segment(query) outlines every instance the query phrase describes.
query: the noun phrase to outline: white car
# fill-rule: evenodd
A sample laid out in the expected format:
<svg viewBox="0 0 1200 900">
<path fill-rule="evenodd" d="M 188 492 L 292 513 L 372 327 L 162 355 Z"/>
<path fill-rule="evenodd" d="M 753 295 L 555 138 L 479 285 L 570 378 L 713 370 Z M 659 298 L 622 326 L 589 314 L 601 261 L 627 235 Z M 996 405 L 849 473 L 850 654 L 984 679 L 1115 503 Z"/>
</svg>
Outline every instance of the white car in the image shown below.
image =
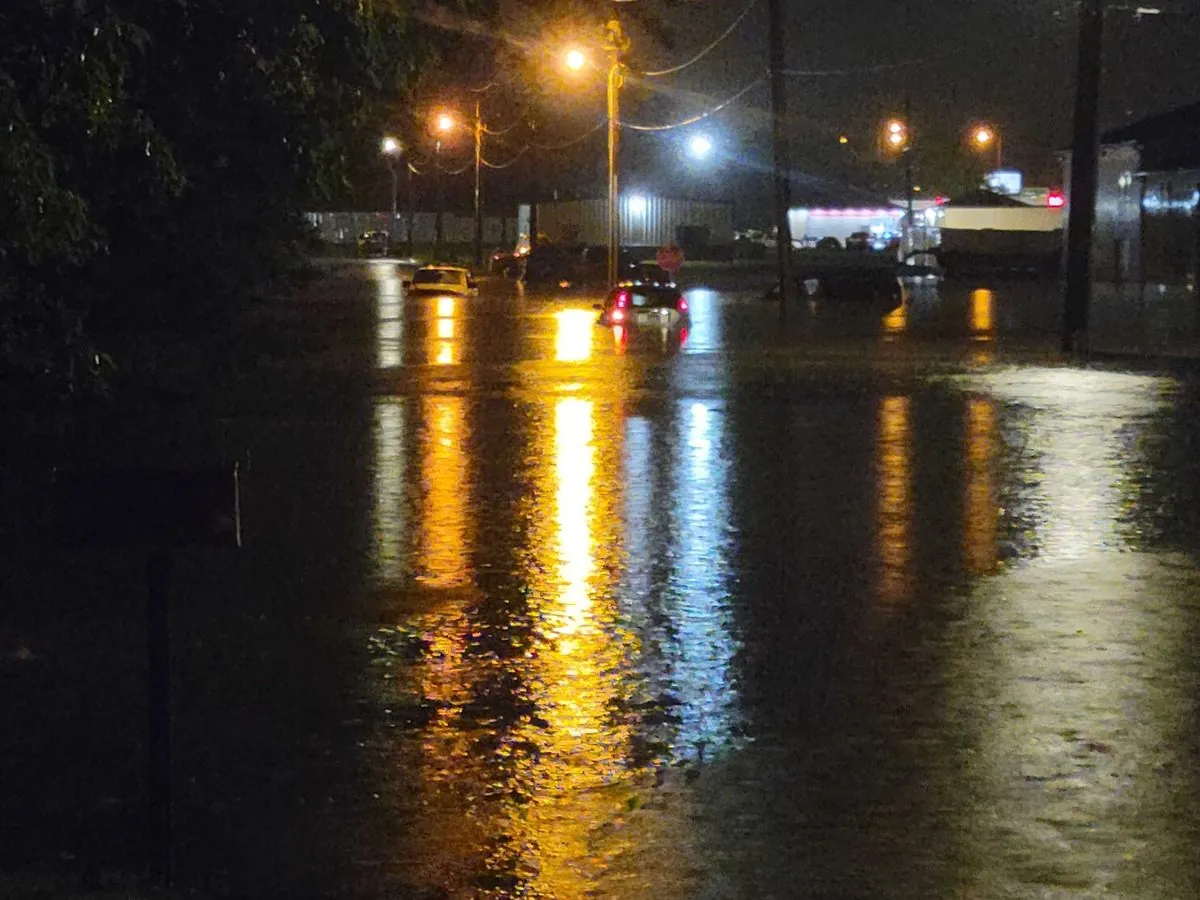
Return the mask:
<svg viewBox="0 0 1200 900">
<path fill-rule="evenodd" d="M 412 279 L 403 282 L 403 286 L 411 293 L 427 293 L 448 294 L 462 296 L 471 296 L 477 293 L 477 285 L 469 270 L 461 267 L 444 265 L 432 265 L 419 268 L 414 273 Z"/>
</svg>

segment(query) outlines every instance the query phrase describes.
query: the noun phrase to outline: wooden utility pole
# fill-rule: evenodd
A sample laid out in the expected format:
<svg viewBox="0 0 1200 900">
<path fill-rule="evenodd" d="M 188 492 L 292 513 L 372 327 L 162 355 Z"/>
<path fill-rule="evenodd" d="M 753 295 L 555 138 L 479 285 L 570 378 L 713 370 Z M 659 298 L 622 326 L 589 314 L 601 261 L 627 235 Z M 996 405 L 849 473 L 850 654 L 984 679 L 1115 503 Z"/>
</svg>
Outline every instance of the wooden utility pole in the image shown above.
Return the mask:
<svg viewBox="0 0 1200 900">
<path fill-rule="evenodd" d="M 1079 350 L 1086 336 L 1092 287 L 1092 240 L 1098 179 L 1098 114 L 1103 26 L 1102 0 L 1081 0 L 1080 9 L 1078 60 L 1070 182 L 1066 284 L 1062 333 L 1062 351 L 1068 354 Z"/>
<path fill-rule="evenodd" d="M 785 314 L 788 301 L 793 289 L 791 273 L 791 234 L 788 216 L 790 205 L 790 164 L 786 125 L 787 110 L 785 76 L 785 23 L 783 15 L 784 0 L 768 0 L 769 22 L 769 77 L 771 98 L 774 202 L 777 248 L 777 266 L 779 281 L 781 315 Z"/>
</svg>

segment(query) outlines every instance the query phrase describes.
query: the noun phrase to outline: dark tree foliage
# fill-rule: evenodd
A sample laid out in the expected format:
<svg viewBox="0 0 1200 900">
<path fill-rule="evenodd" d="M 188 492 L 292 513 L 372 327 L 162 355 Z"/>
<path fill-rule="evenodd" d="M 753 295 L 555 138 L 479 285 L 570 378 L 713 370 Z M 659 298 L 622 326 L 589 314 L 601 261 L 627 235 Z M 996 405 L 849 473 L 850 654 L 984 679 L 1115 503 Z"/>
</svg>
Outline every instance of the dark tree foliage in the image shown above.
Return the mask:
<svg viewBox="0 0 1200 900">
<path fill-rule="evenodd" d="M 223 312 L 260 282 L 290 264 L 305 233 L 300 212 L 343 188 L 348 160 L 363 141 L 372 142 L 415 75 L 436 50 L 435 36 L 417 22 L 403 0 L 10 0 L 0 4 L 0 379 L 21 391 L 73 391 L 93 376 L 110 349 L 119 357 L 129 335 L 162 330 L 195 335 L 218 327 Z"/>
</svg>

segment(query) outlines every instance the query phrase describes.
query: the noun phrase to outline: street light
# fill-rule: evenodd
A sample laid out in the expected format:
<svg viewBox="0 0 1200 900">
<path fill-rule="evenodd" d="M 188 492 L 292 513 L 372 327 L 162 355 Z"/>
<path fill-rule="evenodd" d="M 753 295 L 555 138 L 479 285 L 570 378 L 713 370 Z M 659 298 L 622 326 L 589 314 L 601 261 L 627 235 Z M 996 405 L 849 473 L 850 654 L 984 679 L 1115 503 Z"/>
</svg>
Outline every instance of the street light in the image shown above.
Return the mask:
<svg viewBox="0 0 1200 900">
<path fill-rule="evenodd" d="M 566 52 L 564 59 L 564 63 L 569 70 L 576 72 L 582 70 L 587 63 L 587 57 L 581 49 L 573 48 Z"/>
<path fill-rule="evenodd" d="M 608 284 L 611 289 L 618 281 L 620 241 L 619 194 L 619 160 L 620 138 L 619 93 L 624 81 L 622 56 L 630 46 L 618 19 L 613 18 L 606 23 L 604 48 L 609 56 L 609 65 L 606 90 L 608 129 Z M 563 61 L 568 71 L 579 72 L 588 63 L 585 54 L 577 48 L 571 48 L 564 54 Z"/>
<path fill-rule="evenodd" d="M 981 151 L 985 151 L 994 146 L 996 153 L 996 159 L 995 164 L 997 169 L 1002 168 L 1003 141 L 1002 136 L 996 129 L 988 125 L 980 125 L 975 128 L 971 135 L 971 141 L 974 146 Z"/>
<path fill-rule="evenodd" d="M 456 123 L 454 118 L 448 113 L 442 112 L 436 116 L 434 124 L 437 131 L 441 133 L 446 133 L 450 131 L 454 128 Z"/>
<path fill-rule="evenodd" d="M 398 159 L 403 151 L 402 144 L 392 136 L 385 136 L 381 141 L 381 151 L 387 159 L 392 181 L 391 188 L 391 212 L 387 232 L 389 254 L 393 245 L 393 232 L 397 215 L 397 200 L 398 178 L 396 166 Z"/>
<path fill-rule="evenodd" d="M 697 159 L 704 159 L 708 157 L 713 149 L 713 143 L 707 136 L 701 135 L 695 135 L 689 142 L 688 148 L 691 155 Z"/>
</svg>

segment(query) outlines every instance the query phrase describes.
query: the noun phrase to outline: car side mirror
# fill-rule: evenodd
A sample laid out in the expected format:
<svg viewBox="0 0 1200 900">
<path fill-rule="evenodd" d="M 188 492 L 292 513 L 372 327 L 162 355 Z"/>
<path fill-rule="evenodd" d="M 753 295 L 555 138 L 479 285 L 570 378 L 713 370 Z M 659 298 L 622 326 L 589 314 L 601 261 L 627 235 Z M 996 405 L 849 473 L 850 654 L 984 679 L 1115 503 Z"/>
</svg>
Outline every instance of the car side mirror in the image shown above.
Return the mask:
<svg viewBox="0 0 1200 900">
<path fill-rule="evenodd" d="M 469 289 L 477 289 L 477 283 L 475 279 L 472 278 L 467 280 L 467 285 Z"/>
</svg>

